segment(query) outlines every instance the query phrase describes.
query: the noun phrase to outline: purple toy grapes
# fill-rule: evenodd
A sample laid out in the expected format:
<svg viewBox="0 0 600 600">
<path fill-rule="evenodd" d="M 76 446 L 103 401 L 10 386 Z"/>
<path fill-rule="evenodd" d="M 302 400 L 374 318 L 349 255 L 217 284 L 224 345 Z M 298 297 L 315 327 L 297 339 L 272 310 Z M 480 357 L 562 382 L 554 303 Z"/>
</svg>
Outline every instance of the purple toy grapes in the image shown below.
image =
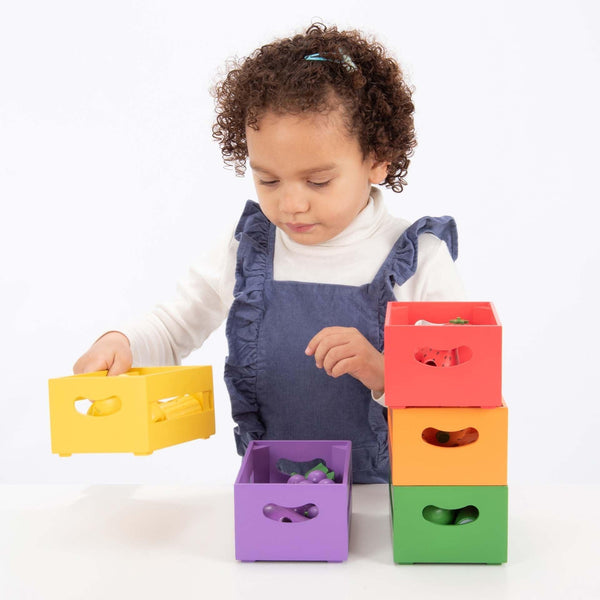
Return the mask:
<svg viewBox="0 0 600 600">
<path fill-rule="evenodd" d="M 301 474 L 296 473 L 298 474 L 291 475 L 288 480 L 287 483 L 293 484 L 297 484 L 305 481 L 305 477 Z"/>
<path fill-rule="evenodd" d="M 326 478 L 326 474 L 321 470 L 313 470 L 306 475 L 306 479 L 313 483 L 317 483 L 321 481 L 322 479 Z"/>
</svg>

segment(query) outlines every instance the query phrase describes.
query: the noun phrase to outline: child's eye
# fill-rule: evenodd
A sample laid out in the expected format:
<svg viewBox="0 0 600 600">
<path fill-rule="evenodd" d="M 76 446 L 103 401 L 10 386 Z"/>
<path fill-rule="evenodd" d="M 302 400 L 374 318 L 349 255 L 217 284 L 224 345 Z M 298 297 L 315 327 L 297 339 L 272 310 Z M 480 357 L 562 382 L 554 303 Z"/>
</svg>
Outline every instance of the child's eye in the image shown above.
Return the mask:
<svg viewBox="0 0 600 600">
<path fill-rule="evenodd" d="M 261 185 L 268 186 L 272 186 L 279 182 L 278 181 L 278 180 L 267 181 L 259 180 L 259 184 Z"/>
<path fill-rule="evenodd" d="M 319 188 L 327 186 L 330 182 L 332 180 L 327 180 L 329 181 L 321 182 L 310 182 L 308 183 L 316 187 L 320 187 Z"/>
</svg>

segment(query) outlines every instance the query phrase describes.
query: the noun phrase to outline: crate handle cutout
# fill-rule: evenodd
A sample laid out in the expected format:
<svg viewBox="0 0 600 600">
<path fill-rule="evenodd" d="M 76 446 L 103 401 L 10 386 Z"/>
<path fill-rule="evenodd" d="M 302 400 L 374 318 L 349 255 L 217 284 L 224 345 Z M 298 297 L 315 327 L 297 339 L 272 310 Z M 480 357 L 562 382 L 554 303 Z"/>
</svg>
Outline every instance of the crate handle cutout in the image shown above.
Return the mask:
<svg viewBox="0 0 600 600">
<path fill-rule="evenodd" d="M 472 350 L 467 346 L 462 346 L 450 349 L 438 349 L 430 347 L 422 347 L 416 350 L 414 357 L 416 361 L 427 366 L 436 367 L 453 367 L 468 362 L 472 357 Z"/>
<path fill-rule="evenodd" d="M 438 507 L 433 505 L 429 505 L 423 508 L 422 514 L 424 519 L 436 525 L 465 525 L 476 521 L 479 516 L 479 511 L 475 506 L 471 505 L 456 509 L 449 509 Z"/>
<path fill-rule="evenodd" d="M 268 503 L 263 508 L 263 514 L 270 519 L 284 523 L 300 523 L 308 521 L 318 516 L 319 512 L 318 507 L 312 503 L 305 504 L 297 507 L 285 507 L 272 503 Z"/>
<path fill-rule="evenodd" d="M 422 439 L 427 443 L 434 446 L 448 448 L 465 446 L 473 443 L 477 441 L 479 437 L 478 430 L 472 427 L 465 428 L 457 431 L 444 431 L 432 427 L 428 427 L 422 431 Z"/>
<path fill-rule="evenodd" d="M 121 400 L 115 396 L 111 396 L 106 398 L 93 400 L 88 398 L 81 397 L 75 398 L 74 405 L 76 411 L 84 416 L 97 417 L 104 417 L 112 415 L 118 412 L 121 408 Z"/>
<path fill-rule="evenodd" d="M 157 401 L 152 404 L 151 411 L 153 422 L 160 422 L 190 415 L 201 412 L 205 409 L 201 393 L 197 394 L 186 394 L 179 396 Z"/>
</svg>

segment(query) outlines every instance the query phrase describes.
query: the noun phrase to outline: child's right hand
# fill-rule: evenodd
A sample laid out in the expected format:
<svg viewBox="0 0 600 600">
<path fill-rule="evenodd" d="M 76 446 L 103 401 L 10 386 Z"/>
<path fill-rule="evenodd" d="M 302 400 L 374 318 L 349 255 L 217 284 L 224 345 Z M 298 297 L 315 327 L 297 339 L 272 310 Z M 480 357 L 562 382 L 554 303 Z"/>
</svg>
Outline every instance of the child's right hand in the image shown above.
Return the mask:
<svg viewBox="0 0 600 600">
<path fill-rule="evenodd" d="M 85 354 L 80 357 L 73 367 L 74 374 L 80 374 L 104 370 L 108 371 L 107 376 L 118 375 L 126 372 L 132 367 L 132 354 L 128 338 L 122 333 L 116 331 L 112 331 L 105 334 L 98 339 Z"/>
</svg>

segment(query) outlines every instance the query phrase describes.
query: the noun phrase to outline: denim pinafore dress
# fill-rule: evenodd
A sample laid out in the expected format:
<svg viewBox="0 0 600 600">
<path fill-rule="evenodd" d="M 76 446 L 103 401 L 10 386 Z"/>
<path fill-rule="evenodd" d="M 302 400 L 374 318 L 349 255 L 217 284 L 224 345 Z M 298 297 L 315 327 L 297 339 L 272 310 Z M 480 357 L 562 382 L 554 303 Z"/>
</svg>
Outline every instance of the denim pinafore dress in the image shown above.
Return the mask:
<svg viewBox="0 0 600 600">
<path fill-rule="evenodd" d="M 239 242 L 233 302 L 226 325 L 229 353 L 225 363 L 225 379 L 231 401 L 237 452 L 243 455 L 250 441 L 256 439 L 291 439 L 352 440 L 353 482 L 358 483 L 385 483 L 389 481 L 387 409 L 371 399 L 371 391 L 349 374 L 334 379 L 315 366 L 314 357 L 306 356 L 304 351 L 311 338 L 325 326 L 356 327 L 378 351 L 383 351 L 383 330 L 387 303 L 394 300 L 393 286 L 402 284 L 414 274 L 417 266 L 418 235 L 431 232 L 446 242 L 453 258 L 457 257 L 457 236 L 455 221 L 449 217 L 419 219 L 400 236 L 371 283 L 359 286 L 273 280 L 273 262 L 276 228 L 262 213 L 257 203 L 248 201 L 234 235 Z"/>
</svg>

